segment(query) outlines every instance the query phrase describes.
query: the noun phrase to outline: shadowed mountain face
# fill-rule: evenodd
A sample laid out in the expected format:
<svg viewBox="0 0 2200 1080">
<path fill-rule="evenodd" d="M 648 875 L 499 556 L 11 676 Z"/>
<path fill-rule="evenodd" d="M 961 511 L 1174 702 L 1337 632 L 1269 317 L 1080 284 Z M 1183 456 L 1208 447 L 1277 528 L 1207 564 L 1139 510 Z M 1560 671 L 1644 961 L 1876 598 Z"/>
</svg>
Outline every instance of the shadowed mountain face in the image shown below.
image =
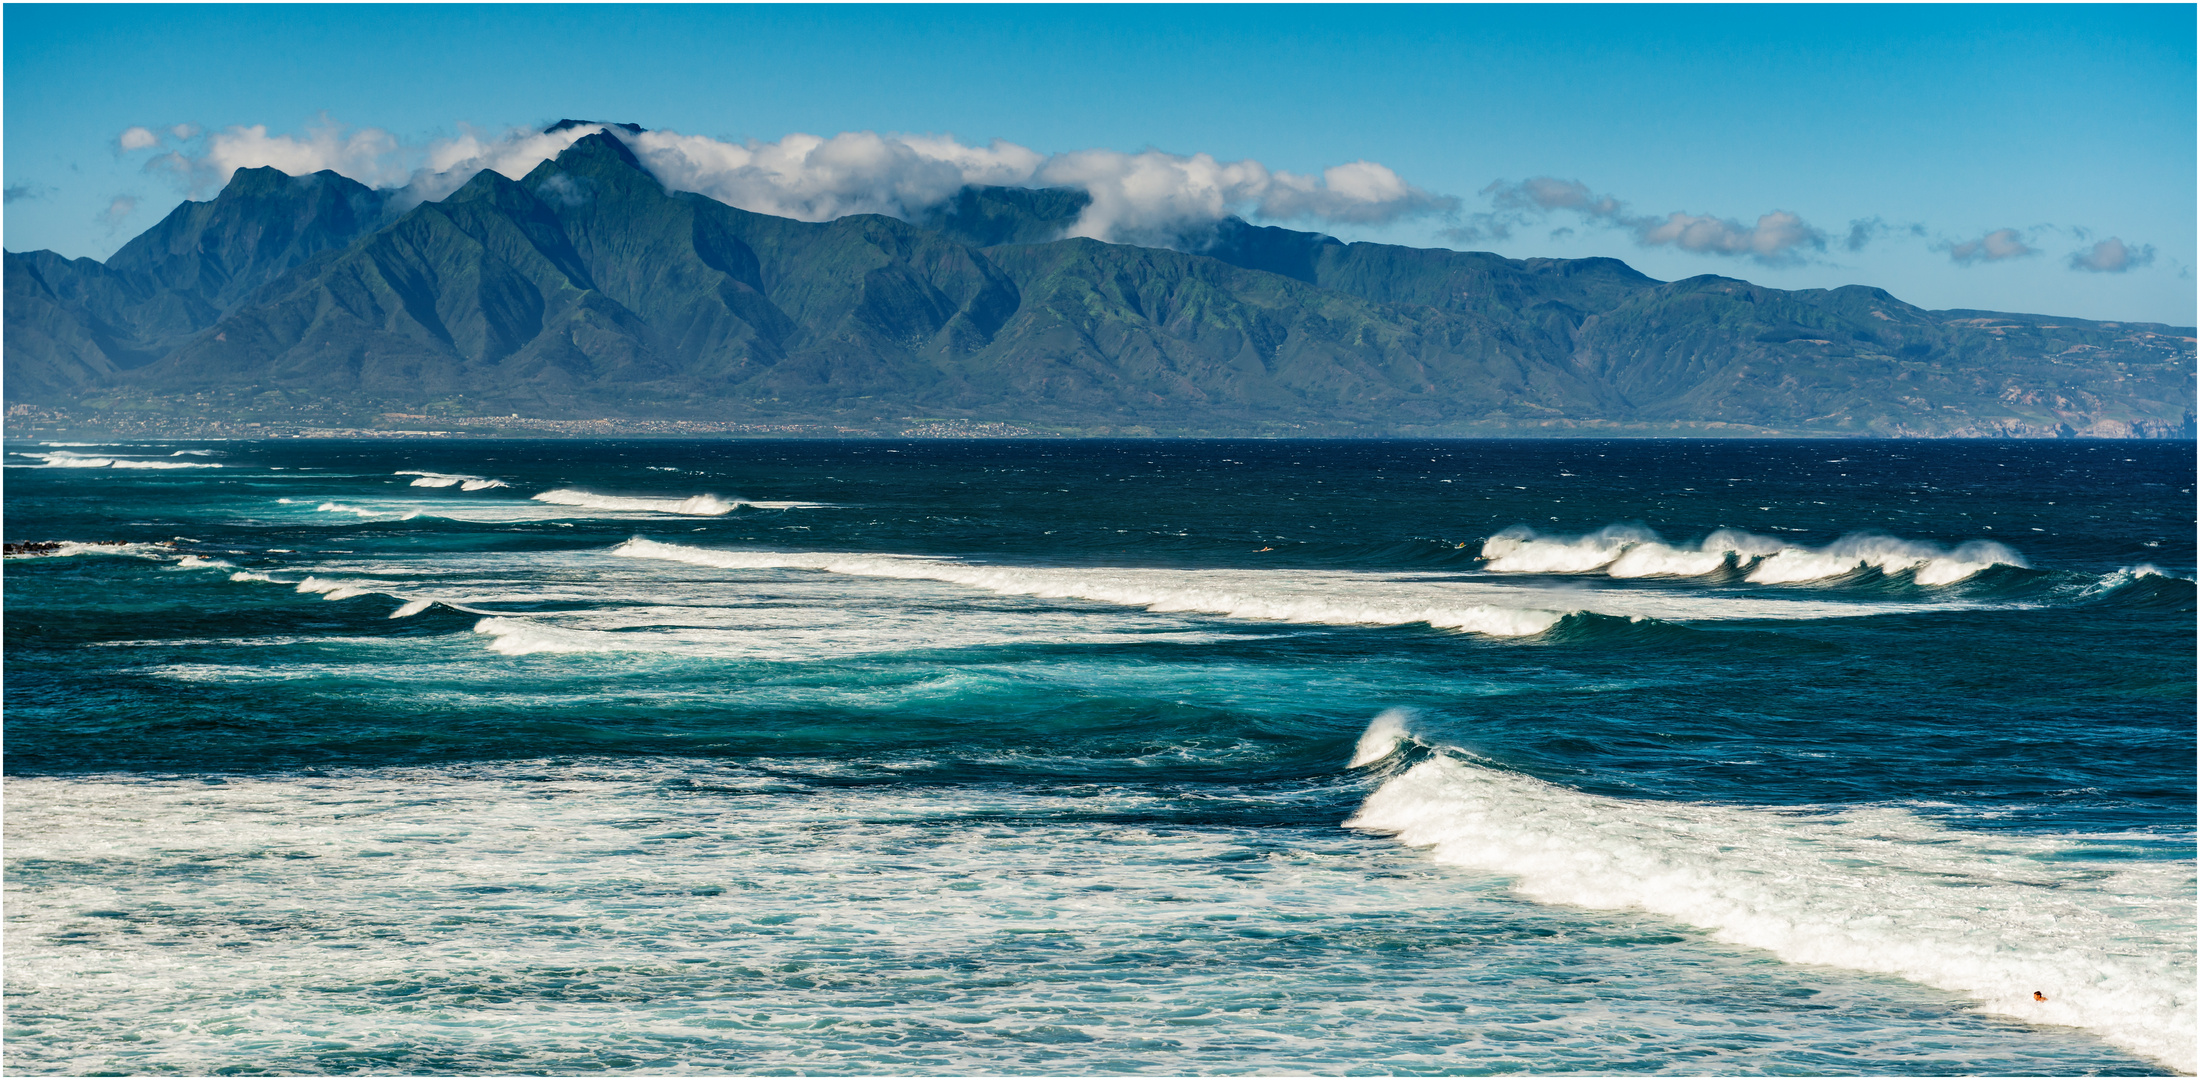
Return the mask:
<svg viewBox="0 0 2200 1080">
<path fill-rule="evenodd" d="M 6 255 L 6 390 L 9 403 L 188 414 L 314 400 L 352 410 L 560 416 L 835 421 L 947 414 L 1084 430 L 1138 426 L 1219 434 L 1291 430 L 1372 434 L 1587 432 L 1612 423 L 1676 430 L 1713 421 L 1765 433 L 2190 435 L 2192 330 L 1977 312 L 1925 312 L 1868 287 L 1788 292 L 1712 276 L 1661 284 L 1612 259 L 1546 260 L 1365 244 L 1229 220 L 1187 243 L 1197 254 L 1065 238 L 1087 203 L 1080 191 L 969 188 L 916 223 L 867 214 L 813 224 L 742 211 L 694 194 L 669 194 L 612 135 L 592 134 L 516 181 L 485 171 L 448 198 L 388 216 L 382 195 L 328 172 L 294 179 L 271 169 L 243 170 L 213 202 L 187 203 L 103 264 L 40 252 Z"/>
</svg>

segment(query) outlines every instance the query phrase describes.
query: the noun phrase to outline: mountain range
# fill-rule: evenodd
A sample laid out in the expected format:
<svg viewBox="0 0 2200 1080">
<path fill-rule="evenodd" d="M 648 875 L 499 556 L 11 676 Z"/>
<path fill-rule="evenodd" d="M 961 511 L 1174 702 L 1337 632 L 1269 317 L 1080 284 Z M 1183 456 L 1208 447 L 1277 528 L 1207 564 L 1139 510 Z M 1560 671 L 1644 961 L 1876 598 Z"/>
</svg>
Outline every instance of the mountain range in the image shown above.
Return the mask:
<svg viewBox="0 0 2200 1080">
<path fill-rule="evenodd" d="M 328 171 L 294 177 L 271 168 L 241 169 L 210 202 L 187 202 L 103 263 L 41 251 L 5 254 L 5 396 L 11 415 L 55 409 L 94 427 L 104 419 L 390 422 L 382 418 L 594 418 L 838 425 L 864 431 L 917 418 L 987 421 L 1058 433 L 1433 435 L 1730 433 L 1772 435 L 2193 437 L 2194 329 L 1909 305 L 1874 287 L 1784 291 L 1715 275 L 1661 283 L 1614 259 L 1535 259 L 1365 243 L 1227 219 L 1172 250 L 1062 237 L 1087 203 L 1082 191 L 971 187 L 913 221 L 863 214 L 816 224 L 745 211 L 693 193 L 668 192 L 613 133 L 596 133 L 517 180 L 484 170 L 446 199 L 399 208 L 390 196 Z"/>
</svg>

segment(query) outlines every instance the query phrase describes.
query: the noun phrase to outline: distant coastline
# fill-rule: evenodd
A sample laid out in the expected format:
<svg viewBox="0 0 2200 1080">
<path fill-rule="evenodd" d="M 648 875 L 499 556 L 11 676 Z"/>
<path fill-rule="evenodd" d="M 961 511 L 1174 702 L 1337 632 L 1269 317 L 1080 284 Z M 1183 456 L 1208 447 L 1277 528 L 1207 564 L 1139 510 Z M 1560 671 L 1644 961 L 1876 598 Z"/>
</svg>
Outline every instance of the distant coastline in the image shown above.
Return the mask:
<svg viewBox="0 0 2200 1080">
<path fill-rule="evenodd" d="M 242 439 L 536 439 L 629 438 L 761 440 L 782 439 L 1310 439 L 1658 439 L 1931 440 L 2024 439 L 2195 440 L 2195 420 L 2189 413 L 2182 425 L 2099 423 L 2086 427 L 1993 421 L 1953 433 L 1894 430 L 1886 433 L 1765 427 L 1718 421 L 1628 422 L 1597 419 L 1558 418 L 1514 423 L 1388 429 L 1320 422 L 1205 426 L 1139 424 L 1072 426 L 990 418 L 906 417 L 865 421 L 819 420 L 734 420 L 448 416 L 390 413 L 372 419 L 264 421 L 73 414 L 66 411 L 15 406 L 7 412 L 4 438 L 21 441 L 91 437 L 228 440 Z"/>
</svg>

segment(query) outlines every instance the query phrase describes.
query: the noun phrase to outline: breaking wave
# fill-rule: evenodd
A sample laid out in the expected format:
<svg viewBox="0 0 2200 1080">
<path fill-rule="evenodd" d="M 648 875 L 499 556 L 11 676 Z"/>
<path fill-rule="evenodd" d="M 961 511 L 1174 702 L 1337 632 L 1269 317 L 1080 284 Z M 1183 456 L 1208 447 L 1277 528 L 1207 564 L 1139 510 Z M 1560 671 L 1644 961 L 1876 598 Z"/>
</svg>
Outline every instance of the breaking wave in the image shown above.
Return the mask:
<svg viewBox="0 0 2200 1080">
<path fill-rule="evenodd" d="M 1985 1010 L 2034 1022 L 2085 1027 L 2111 1042 L 2191 1073 L 2195 1065 L 2192 864 L 2188 861 L 2140 861 L 2090 854 L 2088 837 L 1963 833 L 1895 808 L 1754 808 L 1602 797 L 1473 762 L 1455 751 L 1441 750 L 1391 777 L 1369 796 L 1346 826 L 1391 835 L 1442 862 L 1512 877 L 1516 891 L 1536 901 L 1595 909 L 1639 909 L 1707 929 L 1723 940 L 1767 950 L 1785 960 L 1889 974 L 1977 999 Z M 1410 738 L 1397 712 L 1373 721 L 1352 757 L 1356 766 L 1382 762 Z"/>
<path fill-rule="evenodd" d="M 1614 525 L 1580 537 L 1544 536 L 1519 525 L 1491 536 L 1482 547 L 1486 570 L 1502 573 L 1581 573 L 1598 570 L 1618 579 L 1663 576 L 1700 577 L 1731 568 L 1747 571 L 1745 581 L 1761 584 L 1785 584 L 1828 579 L 1871 568 L 1887 574 L 1908 572 L 1917 585 L 1938 586 L 1963 581 L 1995 565 L 2023 567 L 2030 565 L 2012 549 L 1994 541 L 1970 541 L 1950 550 L 1930 543 L 1871 533 L 1851 534 L 1821 548 L 1809 548 L 1733 529 L 1716 530 L 1692 548 L 1668 544 L 1648 529 Z"/>
<path fill-rule="evenodd" d="M 464 474 L 449 474 L 412 470 L 397 471 L 394 475 L 416 477 L 409 486 L 427 488 L 459 487 L 463 491 L 474 491 L 510 487 L 502 480 Z"/>
</svg>

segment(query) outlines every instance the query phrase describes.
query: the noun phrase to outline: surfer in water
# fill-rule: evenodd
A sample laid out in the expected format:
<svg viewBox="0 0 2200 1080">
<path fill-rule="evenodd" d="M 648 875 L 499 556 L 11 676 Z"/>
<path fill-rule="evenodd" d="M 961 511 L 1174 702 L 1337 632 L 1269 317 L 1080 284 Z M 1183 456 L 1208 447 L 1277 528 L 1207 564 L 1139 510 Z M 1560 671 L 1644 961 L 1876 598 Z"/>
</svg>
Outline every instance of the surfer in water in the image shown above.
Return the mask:
<svg viewBox="0 0 2200 1080">
<path fill-rule="evenodd" d="M 2044 1002 L 2048 1000 L 2043 992 L 2035 990 L 2032 996 L 2036 1002 Z"/>
</svg>

